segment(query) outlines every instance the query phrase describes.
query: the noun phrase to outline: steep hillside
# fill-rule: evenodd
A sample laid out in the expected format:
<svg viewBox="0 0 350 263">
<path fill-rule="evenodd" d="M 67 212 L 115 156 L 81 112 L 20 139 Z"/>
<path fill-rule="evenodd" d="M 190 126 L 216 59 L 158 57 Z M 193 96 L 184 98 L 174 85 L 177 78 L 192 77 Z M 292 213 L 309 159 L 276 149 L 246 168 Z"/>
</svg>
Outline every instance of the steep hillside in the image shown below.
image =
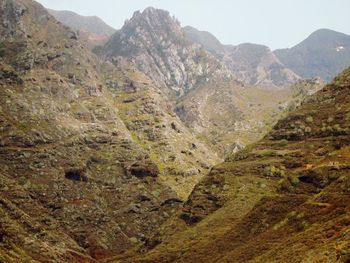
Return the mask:
<svg viewBox="0 0 350 263">
<path fill-rule="evenodd" d="M 217 158 L 206 148 L 194 138 L 175 116 L 171 116 L 167 110 L 165 96 L 153 95 L 154 88 L 148 78 L 133 68 L 125 67 L 115 67 L 108 63 L 102 64 L 96 56 L 86 49 L 77 34 L 57 21 L 39 4 L 30 0 L 4 0 L 0 4 L 0 157 L 0 262 L 93 262 L 122 252 L 144 241 L 168 218 L 173 214 L 182 201 L 179 197 L 186 197 L 194 184 Z M 152 130 L 155 136 L 162 136 L 167 143 L 162 145 L 170 153 L 157 152 L 147 145 L 147 140 L 140 140 L 139 136 L 146 133 L 143 122 L 152 115 L 160 120 L 147 123 L 148 136 Z M 172 173 L 165 169 L 159 158 L 168 158 L 173 154 L 172 161 L 162 160 L 168 166 L 179 163 L 180 167 Z M 132 95 L 142 103 L 127 111 L 127 104 L 132 102 Z M 187 185 L 180 191 L 176 185 L 182 181 Z M 179 139 L 182 135 L 185 144 L 180 145 Z M 147 96 L 153 97 L 154 101 L 146 101 Z"/>
<path fill-rule="evenodd" d="M 236 79 L 256 87 L 272 89 L 281 89 L 297 82 L 300 78 L 298 75 L 281 63 L 268 47 L 261 45 L 247 43 L 235 46 L 227 45 L 223 45 L 210 33 L 203 31 L 198 31 L 197 29 L 190 27 L 185 27 L 183 30 L 188 38 L 193 42 L 201 45 L 218 59 L 232 71 Z"/>
<path fill-rule="evenodd" d="M 103 21 L 99 18 L 95 16 L 82 16 L 70 11 L 59 11 L 48 9 L 49 13 L 55 17 L 59 21 L 63 24 L 73 29 L 78 31 L 79 36 L 84 39 L 84 40 L 91 49 L 98 45 L 102 45 L 107 42 L 111 35 L 117 31 L 108 25 Z"/>
<path fill-rule="evenodd" d="M 227 158 L 225 162 L 214 167 L 209 174 L 196 187 L 178 217 L 167 222 L 147 245 L 137 251 L 149 251 L 143 255 L 138 252 L 132 251 L 119 258 L 115 262 L 349 262 L 350 256 L 349 228 L 350 224 L 350 187 L 349 167 L 350 161 L 350 68 L 338 76 L 333 82 L 314 95 L 300 107 L 278 122 L 272 131 L 262 140 L 254 145 Z"/>
<path fill-rule="evenodd" d="M 119 31 L 102 47 L 95 49 L 96 53 L 103 57 L 113 61 L 115 58 L 122 57 L 129 59 L 139 70 L 143 72 L 153 80 L 157 86 L 161 87 L 163 91 L 172 96 L 178 97 L 183 95 L 214 76 L 218 76 L 221 78 L 228 78 L 230 73 L 222 64 L 203 48 L 197 44 L 194 44 L 185 37 L 179 22 L 175 18 L 171 17 L 167 11 L 157 9 L 150 7 L 141 12 L 135 12 L 132 18 L 126 22 L 122 29 Z"/>
<path fill-rule="evenodd" d="M 304 78 L 311 78 L 317 76 L 319 76 L 328 81 L 332 79 L 336 74 L 350 65 L 350 36 L 334 31 L 326 29 L 321 29 L 314 32 L 306 39 L 297 45 L 289 49 L 282 49 L 274 51 L 274 53 L 282 63 Z"/>
<path fill-rule="evenodd" d="M 165 94 L 160 91 L 158 87 L 153 86 L 151 81 L 145 76 L 134 69 L 133 65 L 129 65 L 119 60 L 117 69 L 130 74 L 128 79 L 125 84 L 121 83 L 119 75 L 115 75 L 113 70 L 104 69 L 105 78 L 108 79 L 107 85 L 113 92 L 115 105 L 118 109 L 120 117 L 130 132 L 133 139 L 144 149 L 150 154 L 150 158 L 156 163 L 159 169 L 159 177 L 176 192 L 181 199 L 185 200 L 197 182 L 208 170 L 213 164 L 217 163 L 221 160 L 190 131 L 173 111 L 172 105 Z"/>
</svg>

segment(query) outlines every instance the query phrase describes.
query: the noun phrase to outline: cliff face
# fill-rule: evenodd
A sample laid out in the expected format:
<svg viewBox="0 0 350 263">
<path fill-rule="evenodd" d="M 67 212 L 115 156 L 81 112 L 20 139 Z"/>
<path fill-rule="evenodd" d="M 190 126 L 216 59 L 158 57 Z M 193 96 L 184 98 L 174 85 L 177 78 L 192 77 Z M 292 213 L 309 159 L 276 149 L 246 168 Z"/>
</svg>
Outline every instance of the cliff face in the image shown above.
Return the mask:
<svg viewBox="0 0 350 263">
<path fill-rule="evenodd" d="M 171 17 L 167 11 L 160 10 L 152 8 L 148 8 L 141 13 L 137 11 L 132 18 L 126 22 L 122 29 L 116 33 L 104 47 L 95 49 L 97 53 L 111 60 L 120 56 L 124 57 L 136 65 L 137 68 L 148 76 L 167 93 L 171 95 L 181 96 L 205 82 L 210 78 L 214 76 L 229 77 L 230 73 L 225 67 L 202 47 L 189 41 L 184 35 L 179 23 L 175 18 Z"/>
</svg>

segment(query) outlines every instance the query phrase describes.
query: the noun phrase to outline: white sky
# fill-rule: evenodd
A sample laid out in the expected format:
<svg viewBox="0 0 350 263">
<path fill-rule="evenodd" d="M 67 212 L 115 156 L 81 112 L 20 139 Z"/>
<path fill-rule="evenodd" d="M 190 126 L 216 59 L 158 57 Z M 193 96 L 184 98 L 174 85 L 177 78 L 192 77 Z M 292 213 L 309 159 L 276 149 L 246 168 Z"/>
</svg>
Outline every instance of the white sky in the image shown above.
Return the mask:
<svg viewBox="0 0 350 263">
<path fill-rule="evenodd" d="M 126 0 L 36 0 L 46 7 L 58 10 L 70 10 L 82 15 L 95 15 L 101 18 L 108 24 L 117 29 L 121 28 L 125 20 L 131 17 L 134 11 L 143 9 L 149 6 L 165 9 L 177 17 L 183 26 L 190 25 L 200 30 L 206 30 L 215 35 L 222 43 L 234 45 L 247 42 L 268 45 L 271 49 L 291 47 L 303 40 L 314 31 L 321 28 L 326 28 L 345 33 L 350 35 L 350 0 Z"/>
</svg>

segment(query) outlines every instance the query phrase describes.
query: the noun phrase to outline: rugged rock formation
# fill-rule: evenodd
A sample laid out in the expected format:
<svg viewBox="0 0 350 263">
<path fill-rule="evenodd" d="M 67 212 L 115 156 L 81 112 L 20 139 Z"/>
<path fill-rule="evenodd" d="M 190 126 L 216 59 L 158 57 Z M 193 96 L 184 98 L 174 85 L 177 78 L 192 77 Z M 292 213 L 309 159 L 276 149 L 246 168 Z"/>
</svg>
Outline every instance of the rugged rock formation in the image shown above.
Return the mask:
<svg viewBox="0 0 350 263">
<path fill-rule="evenodd" d="M 141 12 L 135 12 L 132 18 L 126 22 L 122 29 L 117 32 L 105 46 L 96 49 L 97 53 L 112 61 L 121 56 L 128 59 L 141 71 L 151 78 L 157 86 L 161 87 L 165 92 L 171 95 L 181 96 L 192 90 L 202 83 L 215 76 L 219 76 L 222 78 L 228 78 L 231 74 L 222 64 L 203 48 L 197 44 L 193 43 L 186 38 L 182 30 L 179 22 L 166 11 L 157 9 L 150 7 Z"/>
</svg>

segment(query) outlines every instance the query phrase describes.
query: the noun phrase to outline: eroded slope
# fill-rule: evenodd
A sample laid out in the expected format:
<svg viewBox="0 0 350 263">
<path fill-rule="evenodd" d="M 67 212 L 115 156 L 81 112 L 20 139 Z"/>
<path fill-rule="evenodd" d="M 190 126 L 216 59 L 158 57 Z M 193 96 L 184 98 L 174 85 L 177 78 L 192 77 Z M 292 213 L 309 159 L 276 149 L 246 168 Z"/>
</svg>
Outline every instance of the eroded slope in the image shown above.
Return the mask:
<svg viewBox="0 0 350 263">
<path fill-rule="evenodd" d="M 350 69 L 341 74 L 330 84 L 310 98 L 307 102 L 280 121 L 266 137 L 256 144 L 230 157 L 223 163 L 213 168 L 211 172 L 194 190 L 178 218 L 168 222 L 157 239 L 160 244 L 143 256 L 128 255 L 130 262 L 309 262 L 348 262 L 350 254 L 349 229 L 350 222 L 349 213 L 349 189 L 350 181 L 349 174 L 350 154 L 349 111 Z"/>
</svg>

